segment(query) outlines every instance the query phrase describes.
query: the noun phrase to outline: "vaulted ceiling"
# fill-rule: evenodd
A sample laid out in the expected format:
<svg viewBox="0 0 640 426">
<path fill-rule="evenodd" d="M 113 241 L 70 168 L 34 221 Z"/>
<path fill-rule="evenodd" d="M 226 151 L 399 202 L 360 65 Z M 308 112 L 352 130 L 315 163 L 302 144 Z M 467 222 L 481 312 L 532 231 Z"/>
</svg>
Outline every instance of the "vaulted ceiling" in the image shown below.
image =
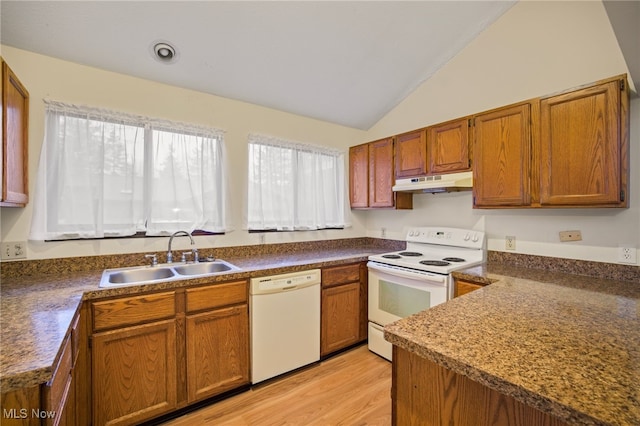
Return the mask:
<svg viewBox="0 0 640 426">
<path fill-rule="evenodd" d="M 20 1 L 4 0 L 0 3 L 2 44 L 86 65 L 259 105 L 360 129 L 368 129 L 512 6 L 514 1 L 134 1 Z M 154 58 L 153 47 L 159 41 L 168 42 L 176 48 L 176 59 L 168 65 Z"/>
</svg>

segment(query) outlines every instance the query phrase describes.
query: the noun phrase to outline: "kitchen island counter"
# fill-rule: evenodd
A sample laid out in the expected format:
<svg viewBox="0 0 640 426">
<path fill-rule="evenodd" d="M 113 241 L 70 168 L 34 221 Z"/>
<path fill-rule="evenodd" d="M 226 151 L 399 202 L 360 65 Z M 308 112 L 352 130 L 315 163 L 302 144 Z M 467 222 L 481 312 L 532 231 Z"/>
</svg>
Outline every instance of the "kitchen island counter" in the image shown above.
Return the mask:
<svg viewBox="0 0 640 426">
<path fill-rule="evenodd" d="M 208 277 L 194 278 L 155 284 L 136 285 L 108 288 L 99 288 L 103 264 L 97 265 L 94 270 L 68 272 L 81 261 L 72 258 L 51 262 L 57 270 L 47 266 L 42 273 L 33 267 L 33 262 L 11 262 L 20 265 L 23 275 L 19 272 L 12 276 L 3 275 L 0 291 L 0 327 L 2 344 L 0 348 L 0 388 L 3 393 L 44 383 L 50 380 L 64 339 L 69 332 L 72 321 L 83 301 L 107 297 L 130 295 L 151 291 L 174 289 L 188 286 L 248 278 L 363 261 L 371 254 L 388 251 L 388 246 L 362 243 L 351 246 L 310 248 L 303 245 L 295 250 L 281 250 L 257 254 L 232 251 L 225 253 L 218 249 L 223 259 L 241 268 L 241 270 Z M 102 262 L 101 256 L 85 258 L 90 262 Z M 133 266 L 118 264 L 110 267 Z"/>
<path fill-rule="evenodd" d="M 491 285 L 386 326 L 384 338 L 398 347 L 491 389 L 570 424 L 607 424 L 640 425 L 640 283 L 596 278 L 488 263 L 477 267 L 454 273 L 455 277 Z"/>
</svg>

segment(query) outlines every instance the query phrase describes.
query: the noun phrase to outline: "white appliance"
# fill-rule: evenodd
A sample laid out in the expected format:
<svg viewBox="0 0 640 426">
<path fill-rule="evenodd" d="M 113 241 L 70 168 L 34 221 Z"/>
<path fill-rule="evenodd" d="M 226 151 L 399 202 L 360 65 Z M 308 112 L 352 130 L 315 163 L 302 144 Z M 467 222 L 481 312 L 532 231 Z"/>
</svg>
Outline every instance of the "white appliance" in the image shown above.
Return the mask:
<svg viewBox="0 0 640 426">
<path fill-rule="evenodd" d="M 320 360 L 320 293 L 321 273 L 319 269 L 251 279 L 250 291 L 252 384 L 257 383 Z"/>
<path fill-rule="evenodd" d="M 387 324 L 447 301 L 453 296 L 452 271 L 480 264 L 486 260 L 486 245 L 484 232 L 457 228 L 437 227 L 416 227 L 408 230 L 406 237 L 407 245 L 405 250 L 369 256 L 368 269 L 369 296 L 368 301 L 368 340 L 369 350 L 382 356 L 388 360 L 392 359 L 392 345 L 383 338 L 383 327 Z"/>
</svg>

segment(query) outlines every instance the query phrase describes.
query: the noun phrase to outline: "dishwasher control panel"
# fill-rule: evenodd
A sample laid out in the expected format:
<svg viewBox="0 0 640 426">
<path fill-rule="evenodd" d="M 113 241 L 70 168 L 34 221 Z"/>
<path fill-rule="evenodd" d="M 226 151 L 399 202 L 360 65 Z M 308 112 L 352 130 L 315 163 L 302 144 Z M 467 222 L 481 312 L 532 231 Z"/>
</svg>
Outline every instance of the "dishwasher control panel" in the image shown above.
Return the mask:
<svg viewBox="0 0 640 426">
<path fill-rule="evenodd" d="M 256 278 L 251 279 L 251 294 L 261 294 L 285 291 L 308 286 L 321 284 L 321 273 L 319 269 L 313 269 L 315 270 L 310 270 L 278 275 Z"/>
</svg>

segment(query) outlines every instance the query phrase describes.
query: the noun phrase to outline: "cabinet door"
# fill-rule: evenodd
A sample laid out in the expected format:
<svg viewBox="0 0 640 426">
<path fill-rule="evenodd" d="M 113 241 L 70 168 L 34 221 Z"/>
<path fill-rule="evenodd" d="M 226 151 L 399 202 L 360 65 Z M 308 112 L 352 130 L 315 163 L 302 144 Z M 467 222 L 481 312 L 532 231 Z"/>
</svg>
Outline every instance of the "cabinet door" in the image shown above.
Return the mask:
<svg viewBox="0 0 640 426">
<path fill-rule="evenodd" d="M 29 96 L 27 91 L 4 61 L 2 62 L 2 154 L 0 158 L 2 166 L 2 172 L 1 201 L 2 205 L 24 206 L 28 201 L 28 130 Z"/>
<path fill-rule="evenodd" d="M 95 334 L 92 339 L 93 411 L 95 425 L 119 425 L 139 423 L 144 420 L 169 412 L 176 408 L 177 394 L 176 328 L 175 319 L 163 321 Z"/>
<path fill-rule="evenodd" d="M 455 292 L 454 297 L 458 297 L 471 292 L 479 289 L 483 287 L 482 285 L 461 280 L 455 280 Z"/>
<path fill-rule="evenodd" d="M 620 181 L 621 151 L 619 130 L 620 104 L 620 90 L 618 80 L 541 100 L 540 195 L 541 205 L 554 206 L 569 206 L 619 204 L 621 196 L 620 191 Z"/>
<path fill-rule="evenodd" d="M 475 117 L 473 150 L 474 154 L 474 183 L 473 187 L 474 207 L 491 207 L 506 206 L 520 207 L 530 205 L 531 198 L 530 191 L 531 148 L 530 127 L 530 104 L 523 104 L 482 114 Z"/>
<path fill-rule="evenodd" d="M 470 166 L 469 143 L 469 120 L 466 118 L 462 119 L 427 128 L 427 146 L 429 173 L 435 174 L 469 170 Z"/>
<path fill-rule="evenodd" d="M 250 382 L 249 371 L 249 330 L 248 305 L 245 304 L 187 316 L 186 323 L 187 363 L 187 382 L 189 403 L 227 391 Z"/>
<path fill-rule="evenodd" d="M 405 178 L 415 176 L 421 176 L 427 174 L 427 148 L 425 132 L 423 129 L 396 136 L 395 143 L 395 174 L 396 178 Z"/>
<path fill-rule="evenodd" d="M 394 182 L 393 161 L 393 138 L 388 138 L 380 141 L 373 142 L 369 144 L 369 207 L 394 207 L 394 195 L 392 188 Z"/>
<path fill-rule="evenodd" d="M 360 334 L 360 282 L 356 282 L 328 288 L 322 290 L 321 339 L 321 355 L 325 355 L 349 346 L 358 342 Z"/>
<path fill-rule="evenodd" d="M 349 150 L 349 165 L 350 187 L 350 203 L 352 208 L 364 208 L 368 207 L 369 203 L 369 145 L 365 144 L 352 147 Z"/>
</svg>

